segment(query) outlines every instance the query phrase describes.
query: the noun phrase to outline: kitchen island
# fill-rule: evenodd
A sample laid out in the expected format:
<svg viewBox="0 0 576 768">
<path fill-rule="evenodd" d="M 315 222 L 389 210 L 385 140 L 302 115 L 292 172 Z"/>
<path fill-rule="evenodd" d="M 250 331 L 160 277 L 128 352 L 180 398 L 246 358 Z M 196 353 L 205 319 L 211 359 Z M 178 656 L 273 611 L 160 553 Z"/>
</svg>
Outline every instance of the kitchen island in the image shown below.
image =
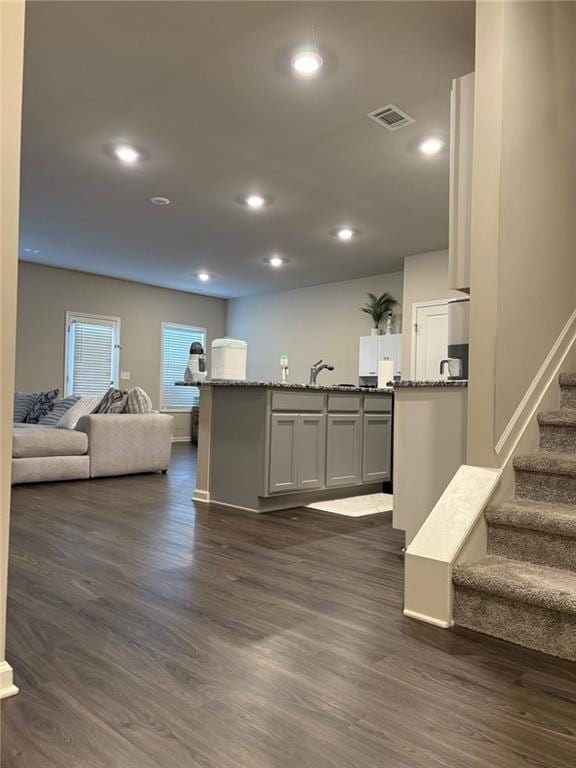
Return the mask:
<svg viewBox="0 0 576 768">
<path fill-rule="evenodd" d="M 315 501 L 379 492 L 383 482 L 391 479 L 392 413 L 393 390 L 246 381 L 242 382 L 208 381 L 200 385 L 200 399 L 197 486 L 192 499 L 251 512 L 264 512 L 303 506 Z"/>
</svg>

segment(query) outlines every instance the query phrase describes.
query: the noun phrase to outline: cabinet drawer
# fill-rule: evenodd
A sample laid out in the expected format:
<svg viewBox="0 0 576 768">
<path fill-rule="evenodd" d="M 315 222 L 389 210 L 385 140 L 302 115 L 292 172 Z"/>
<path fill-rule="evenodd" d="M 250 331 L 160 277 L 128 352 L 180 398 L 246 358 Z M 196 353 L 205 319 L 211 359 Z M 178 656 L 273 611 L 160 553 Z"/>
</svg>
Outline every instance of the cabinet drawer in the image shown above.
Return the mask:
<svg viewBox="0 0 576 768">
<path fill-rule="evenodd" d="M 310 412 L 322 412 L 324 405 L 324 395 L 320 393 L 279 392 L 275 391 L 272 394 L 272 411 Z"/>
<path fill-rule="evenodd" d="M 381 412 L 388 413 L 392 411 L 392 396 L 364 396 L 364 411 L 368 413 L 375 412 L 379 413 Z"/>
<path fill-rule="evenodd" d="M 345 394 L 332 394 L 328 396 L 328 411 L 333 412 L 358 412 L 360 409 L 360 396 L 353 396 Z"/>
</svg>

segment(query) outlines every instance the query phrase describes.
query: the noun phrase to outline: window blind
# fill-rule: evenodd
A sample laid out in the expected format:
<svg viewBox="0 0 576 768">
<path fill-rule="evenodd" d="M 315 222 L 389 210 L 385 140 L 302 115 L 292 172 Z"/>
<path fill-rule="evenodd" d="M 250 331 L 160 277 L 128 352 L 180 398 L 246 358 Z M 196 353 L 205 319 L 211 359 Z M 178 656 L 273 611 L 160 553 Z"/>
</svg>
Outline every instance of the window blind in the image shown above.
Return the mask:
<svg viewBox="0 0 576 768">
<path fill-rule="evenodd" d="M 116 330 L 115 322 L 92 321 L 88 319 L 82 320 L 72 318 L 69 327 L 67 394 L 75 394 L 83 396 L 104 394 L 110 386 L 115 384 Z"/>
<path fill-rule="evenodd" d="M 161 392 L 161 410 L 189 410 L 199 402 L 199 388 L 190 386 L 184 387 L 175 386 L 175 382 L 183 380 L 189 356 L 190 345 L 194 342 L 200 342 L 206 350 L 206 335 L 203 329 L 167 323 L 162 324 L 162 369 Z"/>
</svg>

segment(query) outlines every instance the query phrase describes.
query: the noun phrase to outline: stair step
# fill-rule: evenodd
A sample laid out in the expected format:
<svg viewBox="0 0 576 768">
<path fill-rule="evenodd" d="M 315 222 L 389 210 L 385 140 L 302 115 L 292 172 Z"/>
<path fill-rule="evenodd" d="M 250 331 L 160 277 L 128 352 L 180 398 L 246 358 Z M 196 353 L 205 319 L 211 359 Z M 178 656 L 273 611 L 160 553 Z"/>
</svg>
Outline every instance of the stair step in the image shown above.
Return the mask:
<svg viewBox="0 0 576 768">
<path fill-rule="evenodd" d="M 576 572 L 489 555 L 481 560 L 456 566 L 453 573 L 454 589 L 454 618 L 457 625 L 512 642 L 522 646 L 570 660 L 576 661 Z"/>
<path fill-rule="evenodd" d="M 561 406 L 564 408 L 576 409 L 576 374 L 572 373 L 568 374 L 561 374 L 559 378 L 561 397 Z"/>
<path fill-rule="evenodd" d="M 453 581 L 457 585 L 516 601 L 520 601 L 551 610 L 576 615 L 576 574 L 568 570 L 507 559 L 499 556 L 489 555 L 477 561 L 456 566 L 453 573 Z"/>
<path fill-rule="evenodd" d="M 515 471 L 560 475 L 571 477 L 576 477 L 576 455 L 567 455 L 561 452 L 546 452 L 542 451 L 537 453 L 515 457 L 513 462 Z"/>
<path fill-rule="evenodd" d="M 521 528 L 573 538 L 576 538 L 576 505 L 562 504 L 529 500 L 530 499 L 513 499 L 498 505 L 489 507 L 484 514 L 489 525 L 495 525 L 504 527 Z"/>
<path fill-rule="evenodd" d="M 488 553 L 510 559 L 544 565 L 576 571 L 576 505 L 563 505 L 532 501 L 525 499 L 516 499 L 488 509 L 485 514 L 488 525 Z"/>
<path fill-rule="evenodd" d="M 538 413 L 538 422 L 540 425 L 570 427 L 576 427 L 576 409 L 572 408 L 562 408 L 557 410 L 542 412 Z"/>
</svg>

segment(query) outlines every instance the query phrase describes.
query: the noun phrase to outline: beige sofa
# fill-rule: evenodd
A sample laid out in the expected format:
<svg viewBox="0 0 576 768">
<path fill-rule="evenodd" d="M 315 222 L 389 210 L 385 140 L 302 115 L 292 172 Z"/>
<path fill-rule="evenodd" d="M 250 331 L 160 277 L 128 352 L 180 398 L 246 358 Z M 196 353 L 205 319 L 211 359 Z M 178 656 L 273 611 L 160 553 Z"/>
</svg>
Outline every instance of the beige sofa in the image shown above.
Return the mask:
<svg viewBox="0 0 576 768">
<path fill-rule="evenodd" d="M 12 484 L 91 478 L 147 472 L 166 471 L 170 461 L 173 420 L 171 415 L 151 413 L 147 414 L 94 414 L 82 417 L 74 431 L 39 425 L 15 424 L 13 434 Z"/>
</svg>

